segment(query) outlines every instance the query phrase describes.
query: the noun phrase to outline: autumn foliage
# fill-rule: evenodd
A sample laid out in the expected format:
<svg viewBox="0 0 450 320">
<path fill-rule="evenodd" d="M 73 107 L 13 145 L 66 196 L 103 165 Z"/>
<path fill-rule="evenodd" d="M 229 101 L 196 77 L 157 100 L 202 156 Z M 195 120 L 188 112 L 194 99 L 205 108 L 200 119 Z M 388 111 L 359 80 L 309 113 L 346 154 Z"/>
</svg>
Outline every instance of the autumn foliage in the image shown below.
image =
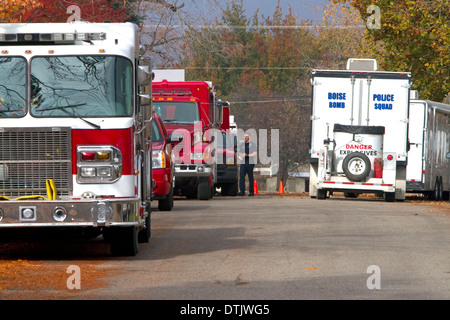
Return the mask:
<svg viewBox="0 0 450 320">
<path fill-rule="evenodd" d="M 396 1 L 386 0 L 332 0 L 335 2 L 348 3 L 359 11 L 365 21 L 371 16 L 372 12 L 367 12 L 370 5 L 374 3 L 380 8 L 380 28 L 368 30 L 365 38 L 370 42 L 372 55 L 386 71 L 407 71 L 412 73 L 414 83 L 413 88 L 419 90 L 419 95 L 423 98 L 441 102 L 450 90 L 449 80 L 450 76 L 450 56 L 449 45 L 450 27 L 449 22 L 450 2 L 446 0 L 400 0 Z"/>
<path fill-rule="evenodd" d="M 80 20 L 92 22 L 102 22 L 106 21 L 113 22 L 120 22 L 127 21 L 130 17 L 130 7 L 127 1 L 119 0 L 62 0 L 16 0 L 12 1 L 8 0 L 0 0 L 0 16 L 1 22 L 67 22 L 70 17 L 77 13 L 70 9 L 68 13 L 68 8 L 73 5 L 78 6 L 79 12 Z"/>
</svg>

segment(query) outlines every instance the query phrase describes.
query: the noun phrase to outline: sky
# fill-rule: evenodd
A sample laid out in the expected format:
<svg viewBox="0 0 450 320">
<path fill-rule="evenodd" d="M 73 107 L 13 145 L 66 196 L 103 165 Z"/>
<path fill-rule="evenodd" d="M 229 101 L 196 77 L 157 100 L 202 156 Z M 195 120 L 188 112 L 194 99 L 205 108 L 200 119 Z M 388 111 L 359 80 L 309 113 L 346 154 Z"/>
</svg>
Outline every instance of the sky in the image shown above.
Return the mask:
<svg viewBox="0 0 450 320">
<path fill-rule="evenodd" d="M 313 21 L 313 23 L 318 21 L 318 20 L 322 15 L 320 8 L 330 3 L 328 0 L 280 0 L 280 7 L 281 5 L 283 15 L 287 14 L 290 6 L 291 7 L 295 15 L 299 17 L 299 20 L 304 20 L 309 19 Z M 278 1 L 276 0 L 243 0 L 244 10 L 245 8 L 247 17 L 252 17 L 258 8 L 259 10 L 258 16 L 271 17 L 275 11 Z M 205 16 L 207 14 L 218 15 L 220 18 L 220 10 L 216 7 L 210 7 L 211 0 L 178 0 L 178 3 L 185 3 L 185 10 Z M 231 2 L 231 0 L 214 0 L 223 8 L 225 8 L 227 3 Z"/>
<path fill-rule="evenodd" d="M 301 19 L 309 19 L 315 22 L 317 18 L 321 17 L 321 13 L 320 8 L 325 5 L 330 3 L 326 0 L 280 0 L 280 6 L 284 15 L 288 13 L 289 7 L 292 7 L 293 12 Z M 278 3 L 277 0 L 244 0 L 244 7 L 248 16 L 251 16 L 259 7 L 259 15 L 272 16 L 275 10 Z"/>
</svg>

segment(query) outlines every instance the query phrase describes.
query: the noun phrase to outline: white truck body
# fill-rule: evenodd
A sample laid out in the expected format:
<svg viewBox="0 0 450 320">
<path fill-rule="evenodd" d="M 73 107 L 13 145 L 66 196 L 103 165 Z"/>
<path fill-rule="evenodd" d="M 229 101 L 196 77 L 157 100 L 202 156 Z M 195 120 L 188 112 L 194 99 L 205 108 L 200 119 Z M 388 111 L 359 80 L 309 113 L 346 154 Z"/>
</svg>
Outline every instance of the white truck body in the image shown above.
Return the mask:
<svg viewBox="0 0 450 320">
<path fill-rule="evenodd" d="M 414 193 L 422 193 L 435 200 L 439 200 L 448 199 L 450 190 L 450 171 L 449 167 L 450 161 L 450 105 L 427 100 L 410 99 L 409 138 L 411 146 L 408 155 L 407 178 L 407 192 Z"/>
<path fill-rule="evenodd" d="M 405 199 L 408 129 L 408 106 L 411 77 L 410 73 L 358 70 L 312 70 L 312 92 L 310 158 L 310 196 L 325 199 L 327 192 L 339 191 L 344 192 L 385 194 L 388 201 Z M 343 166 L 347 157 L 356 152 L 352 159 L 347 159 L 347 167 L 353 166 L 356 171 L 364 169 L 365 173 L 351 178 Z"/>
<path fill-rule="evenodd" d="M 154 78 L 153 81 L 158 82 L 165 80 L 170 81 L 185 81 L 185 70 L 183 69 L 153 69 Z"/>
</svg>

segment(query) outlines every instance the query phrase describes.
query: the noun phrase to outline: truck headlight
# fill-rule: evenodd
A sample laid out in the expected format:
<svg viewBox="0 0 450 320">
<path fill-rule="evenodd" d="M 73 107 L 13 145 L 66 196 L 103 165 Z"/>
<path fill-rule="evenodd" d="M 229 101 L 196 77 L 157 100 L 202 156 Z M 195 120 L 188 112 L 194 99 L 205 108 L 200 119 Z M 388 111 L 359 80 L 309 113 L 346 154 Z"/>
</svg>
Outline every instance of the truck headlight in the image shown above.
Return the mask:
<svg viewBox="0 0 450 320">
<path fill-rule="evenodd" d="M 226 164 L 229 165 L 233 165 L 235 164 L 234 157 L 226 157 Z"/>
<path fill-rule="evenodd" d="M 164 168 L 166 167 L 165 154 L 162 150 L 157 150 L 152 152 L 152 167 L 153 169 Z"/>
<path fill-rule="evenodd" d="M 113 146 L 79 146 L 77 149 L 77 183 L 111 183 L 117 181 L 120 177 L 122 173 L 122 155 L 120 150 Z"/>
</svg>

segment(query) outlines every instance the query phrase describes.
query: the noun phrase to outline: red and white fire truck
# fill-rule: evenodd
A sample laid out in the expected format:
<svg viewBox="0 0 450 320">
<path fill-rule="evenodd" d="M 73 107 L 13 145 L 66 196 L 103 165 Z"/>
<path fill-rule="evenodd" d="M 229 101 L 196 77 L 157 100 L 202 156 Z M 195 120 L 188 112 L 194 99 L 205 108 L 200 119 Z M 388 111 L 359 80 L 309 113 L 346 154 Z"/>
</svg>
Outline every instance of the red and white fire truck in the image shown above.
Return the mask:
<svg viewBox="0 0 450 320">
<path fill-rule="evenodd" d="M 153 108 L 161 117 L 170 135 L 172 140 L 180 139 L 179 143 L 173 143 L 173 149 L 175 160 L 175 194 L 184 195 L 188 198 L 197 198 L 201 200 L 207 200 L 212 198 L 217 180 L 217 164 L 215 160 L 215 149 L 212 143 L 222 120 L 221 106 L 218 102 L 216 92 L 211 82 L 201 81 L 162 81 L 152 83 L 153 99 Z"/>
<path fill-rule="evenodd" d="M 85 234 L 97 236 L 101 234 L 111 242 L 111 252 L 121 255 L 136 255 L 140 242 L 148 242 L 150 235 L 151 194 L 152 190 L 151 160 L 151 71 L 147 59 L 142 58 L 138 27 L 130 23 L 98 23 L 76 22 L 72 23 L 46 23 L 0 24 L 0 229 L 21 229 L 25 233 L 32 228 L 47 228 L 67 230 L 81 230 Z"/>
</svg>

